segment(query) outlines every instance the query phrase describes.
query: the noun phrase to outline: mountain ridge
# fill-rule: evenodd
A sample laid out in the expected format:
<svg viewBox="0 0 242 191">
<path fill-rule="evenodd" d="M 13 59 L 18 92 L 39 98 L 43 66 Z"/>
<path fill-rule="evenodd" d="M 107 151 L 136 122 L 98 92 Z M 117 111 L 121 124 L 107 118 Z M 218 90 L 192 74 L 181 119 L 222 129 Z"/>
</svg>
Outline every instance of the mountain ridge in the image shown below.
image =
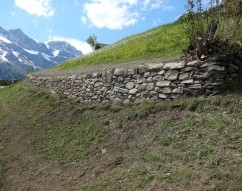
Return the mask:
<svg viewBox="0 0 242 191">
<path fill-rule="evenodd" d="M 67 60 L 75 58 L 84 54 L 81 51 L 77 49 L 69 43 L 65 41 L 50 41 L 47 43 L 37 42 L 28 36 L 20 29 L 11 29 L 8 31 L 1 27 L 0 28 L 0 62 L 1 68 L 0 75 L 0 79 L 12 80 L 13 79 L 25 76 L 26 72 L 38 71 L 44 69 L 52 67 L 61 63 Z"/>
</svg>

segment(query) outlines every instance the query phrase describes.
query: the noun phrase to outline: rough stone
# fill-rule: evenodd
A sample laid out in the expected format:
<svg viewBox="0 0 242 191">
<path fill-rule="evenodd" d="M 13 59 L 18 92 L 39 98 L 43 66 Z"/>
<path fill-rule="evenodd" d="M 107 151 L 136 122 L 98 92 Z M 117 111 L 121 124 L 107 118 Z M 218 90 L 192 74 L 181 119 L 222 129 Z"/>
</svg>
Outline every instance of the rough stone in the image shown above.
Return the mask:
<svg viewBox="0 0 242 191">
<path fill-rule="evenodd" d="M 160 93 L 159 96 L 159 98 L 164 99 L 166 99 L 168 96 L 164 94 Z"/>
<path fill-rule="evenodd" d="M 145 78 L 140 78 L 138 79 L 137 80 L 137 84 L 145 83 L 146 79 L 145 81 Z"/>
<path fill-rule="evenodd" d="M 158 72 L 159 75 L 163 75 L 165 72 L 166 71 L 162 70 Z"/>
<path fill-rule="evenodd" d="M 212 66 L 208 66 L 207 70 L 210 71 L 224 71 L 225 69 L 225 67 L 223 67 L 216 65 L 210 65 Z"/>
<path fill-rule="evenodd" d="M 133 89 L 133 88 L 135 85 L 135 83 L 133 82 L 128 82 L 125 86 L 128 90 Z"/>
<path fill-rule="evenodd" d="M 152 97 L 157 97 L 158 95 L 158 93 L 154 91 L 150 91 L 149 96 Z"/>
<path fill-rule="evenodd" d="M 123 82 L 124 81 L 124 77 L 123 76 L 119 76 L 118 79 L 119 82 Z"/>
<path fill-rule="evenodd" d="M 177 80 L 179 73 L 177 70 L 169 70 L 165 75 L 164 79 L 165 78 L 167 80 Z"/>
<path fill-rule="evenodd" d="M 146 81 L 148 82 L 152 82 L 152 77 L 148 77 Z"/>
<path fill-rule="evenodd" d="M 148 64 L 147 69 L 149 71 L 153 71 L 162 69 L 164 65 L 164 63 L 161 63 L 157 64 Z"/>
<path fill-rule="evenodd" d="M 106 78 L 108 79 L 106 79 L 108 83 L 111 83 L 113 78 L 111 77 L 113 77 L 110 71 L 109 70 L 106 74 Z"/>
<path fill-rule="evenodd" d="M 167 88 L 163 88 L 162 87 L 161 92 L 165 94 L 170 94 L 172 91 L 173 90 L 169 87 L 165 87 Z"/>
<path fill-rule="evenodd" d="M 127 72 L 128 75 L 133 75 L 137 74 L 137 69 L 128 69 Z"/>
<path fill-rule="evenodd" d="M 196 79 L 207 79 L 210 75 L 210 73 L 208 72 L 202 72 L 204 73 L 200 73 L 193 75 Z"/>
<path fill-rule="evenodd" d="M 114 70 L 113 75 L 116 76 L 120 76 L 124 75 L 124 68 L 118 68 Z"/>
<path fill-rule="evenodd" d="M 146 78 L 150 75 L 150 72 L 145 72 L 143 77 Z"/>
<path fill-rule="evenodd" d="M 146 90 L 146 91 L 141 92 L 140 95 L 142 97 L 146 97 L 144 98 L 148 97 L 149 93 L 150 92 Z"/>
<path fill-rule="evenodd" d="M 193 89 L 201 89 L 202 87 L 202 85 L 200 84 L 191 84 L 193 85 L 189 85 L 188 88 Z"/>
<path fill-rule="evenodd" d="M 161 82 L 156 82 L 156 86 L 161 87 L 166 87 L 170 86 L 171 82 L 172 81 L 159 81 Z"/>
<path fill-rule="evenodd" d="M 193 62 L 188 62 L 187 65 L 188 67 L 199 66 L 203 64 L 203 62 L 197 61 L 191 61 Z"/>
<path fill-rule="evenodd" d="M 140 84 L 138 87 L 138 92 L 141 92 L 146 90 L 147 85 L 143 84 Z"/>
<path fill-rule="evenodd" d="M 99 82 L 95 83 L 94 87 L 99 87 L 103 86 L 103 82 Z"/>
<path fill-rule="evenodd" d="M 119 87 L 115 86 L 113 89 L 114 92 L 119 92 Z"/>
<path fill-rule="evenodd" d="M 186 64 L 184 63 L 186 62 L 181 61 L 183 62 L 181 62 L 175 63 L 177 62 L 171 63 L 167 63 L 162 67 L 165 69 L 179 69 L 184 68 Z"/>
<path fill-rule="evenodd" d="M 220 86 L 224 83 L 220 82 L 215 82 L 217 83 L 212 83 L 209 85 L 214 86 Z"/>
<path fill-rule="evenodd" d="M 102 92 L 106 92 L 107 91 L 107 87 L 102 87 L 101 90 Z"/>
<path fill-rule="evenodd" d="M 161 81 L 163 77 L 161 75 L 157 75 L 153 77 L 153 80 L 154 82 Z"/>
<path fill-rule="evenodd" d="M 128 90 L 123 88 L 119 88 L 118 92 L 124 94 L 126 94 L 130 91 Z"/>
<path fill-rule="evenodd" d="M 190 72 L 184 72 L 186 73 L 181 73 L 179 76 L 179 80 L 185 80 L 189 79 L 190 75 Z"/>
<path fill-rule="evenodd" d="M 138 66 L 138 73 L 141 74 L 145 73 L 146 72 L 145 67 L 141 65 L 142 66 Z"/>
<path fill-rule="evenodd" d="M 120 103 L 124 100 L 121 99 L 116 97 L 116 98 L 113 99 L 113 102 Z"/>
<path fill-rule="evenodd" d="M 181 81 L 182 84 L 193 84 L 194 82 L 194 80 L 192 79 L 188 80 Z"/>
<path fill-rule="evenodd" d="M 146 89 L 150 91 L 152 91 L 154 89 L 155 85 L 154 83 L 148 83 Z"/>
<path fill-rule="evenodd" d="M 138 91 L 138 89 L 131 89 L 130 91 L 129 89 L 129 94 L 133 95 L 137 93 Z"/>
<path fill-rule="evenodd" d="M 176 88 L 172 90 L 172 93 L 178 94 L 182 94 L 184 90 L 182 89 L 184 88 L 178 87 L 180 88 Z"/>
<path fill-rule="evenodd" d="M 210 63 L 206 62 L 199 66 L 200 68 L 204 68 L 210 65 Z"/>
<path fill-rule="evenodd" d="M 153 77 L 157 75 L 159 73 L 156 71 L 152 71 L 148 72 L 151 74 L 147 77 L 151 76 L 149 77 Z"/>
</svg>

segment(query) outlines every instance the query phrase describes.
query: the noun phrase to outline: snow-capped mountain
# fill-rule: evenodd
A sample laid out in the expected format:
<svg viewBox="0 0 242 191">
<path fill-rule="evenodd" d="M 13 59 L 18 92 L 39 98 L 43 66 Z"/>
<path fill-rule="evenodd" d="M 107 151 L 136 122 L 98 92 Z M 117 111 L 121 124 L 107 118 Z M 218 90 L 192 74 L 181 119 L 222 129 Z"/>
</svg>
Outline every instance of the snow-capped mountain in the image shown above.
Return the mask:
<svg viewBox="0 0 242 191">
<path fill-rule="evenodd" d="M 25 34 L 19 29 L 10 30 L 8 31 L 0 27 L 0 79 L 9 79 L 20 78 L 24 76 L 27 71 L 35 71 L 47 68 L 52 67 L 66 60 L 74 58 L 82 55 L 82 52 L 78 50 L 67 42 L 63 41 L 51 41 L 46 44 L 37 42 L 29 37 Z"/>
</svg>

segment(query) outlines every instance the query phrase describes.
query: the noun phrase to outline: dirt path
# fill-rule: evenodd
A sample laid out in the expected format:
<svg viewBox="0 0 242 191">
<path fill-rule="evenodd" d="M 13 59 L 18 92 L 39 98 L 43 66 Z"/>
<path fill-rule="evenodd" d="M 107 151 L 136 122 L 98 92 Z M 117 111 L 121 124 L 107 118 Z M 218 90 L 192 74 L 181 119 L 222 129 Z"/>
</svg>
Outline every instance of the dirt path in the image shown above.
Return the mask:
<svg viewBox="0 0 242 191">
<path fill-rule="evenodd" d="M 54 162 L 45 160 L 35 152 L 31 146 L 31 139 L 34 137 L 31 135 L 31 131 L 27 130 L 17 113 L 13 111 L 9 108 L 4 105 L 0 105 L 0 113 L 6 115 L 5 122 L 5 127 L 0 127 L 1 132 L 0 135 L 0 144 L 5 146 L 4 152 L 0 152 L 0 164 L 4 170 L 3 176 L 3 180 L 0 186 L 0 191 L 53 191 L 72 190 L 74 185 L 81 173 L 77 168 L 71 168 L 65 169 Z"/>
</svg>

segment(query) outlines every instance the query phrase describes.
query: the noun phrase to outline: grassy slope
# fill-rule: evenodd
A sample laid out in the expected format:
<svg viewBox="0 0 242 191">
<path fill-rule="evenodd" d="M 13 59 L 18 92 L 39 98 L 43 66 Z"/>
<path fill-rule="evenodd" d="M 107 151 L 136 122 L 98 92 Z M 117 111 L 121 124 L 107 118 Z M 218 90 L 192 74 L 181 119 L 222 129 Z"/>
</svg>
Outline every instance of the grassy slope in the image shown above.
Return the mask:
<svg viewBox="0 0 242 191">
<path fill-rule="evenodd" d="M 47 74 L 55 73 L 60 74 L 66 71 L 77 72 L 81 73 L 86 70 L 88 71 L 97 70 L 103 69 L 103 67 L 112 67 L 112 65 L 127 63 L 133 65 L 133 61 L 141 63 L 147 60 L 153 62 L 157 60 L 161 60 L 173 58 L 182 55 L 182 48 L 186 47 L 188 42 L 186 37 L 184 34 L 184 28 L 183 24 L 172 23 L 155 28 L 140 34 L 134 35 L 126 38 L 112 45 L 111 45 L 84 57 L 69 61 L 63 64 L 57 66 L 53 69 L 41 72 L 41 74 L 49 73 Z"/>
<path fill-rule="evenodd" d="M 140 34 L 134 35 L 126 38 L 114 44 L 104 48 L 89 55 L 69 61 L 63 64 L 59 65 L 54 68 L 37 73 L 36 75 L 59 75 L 85 73 L 89 73 L 112 68 L 115 67 L 131 67 L 135 65 L 141 64 L 145 62 L 159 62 L 176 58 L 179 58 L 182 54 L 182 49 L 187 47 L 188 43 L 188 40 L 185 33 L 185 27 L 184 23 L 173 23 L 161 26 L 160 26 Z M 231 27 L 230 20 L 226 20 L 222 19 L 220 22 L 222 27 L 226 31 L 227 35 L 231 38 L 231 33 L 228 32 Z M 238 32 L 238 36 L 232 37 L 232 41 L 242 43 L 242 24 L 237 28 Z"/>
<path fill-rule="evenodd" d="M 96 53 L 86 57 L 72 61 L 62 65 L 57 66 L 60 68 L 66 69 L 74 67 L 79 65 L 100 64 L 104 63 L 107 64 L 112 64 L 120 62 L 125 62 L 140 59 L 168 58 L 182 54 L 181 53 L 181 49 L 187 44 L 187 40 L 184 34 L 184 29 L 182 24 L 166 24 L 168 25 L 161 26 L 140 34 L 135 35 L 124 39 Z"/>
<path fill-rule="evenodd" d="M 223 190 L 238 191 L 242 190 L 242 162 L 241 158 L 242 138 L 242 97 L 240 93 L 234 93 L 215 97 L 153 103 L 135 103 L 128 105 L 102 104 L 86 104 L 78 103 L 38 90 L 27 88 L 21 84 L 0 90 L 0 143 L 0 188 L 7 190 L 6 186 L 16 191 L 16 186 L 24 190 L 34 190 L 30 183 L 42 177 L 47 178 L 53 173 L 47 173 L 46 167 L 27 180 L 27 185 L 23 184 L 24 180 L 14 187 L 9 180 L 11 166 L 17 166 L 14 173 L 20 173 L 15 177 L 25 177 L 27 169 L 37 170 L 30 165 L 19 165 L 22 157 L 28 158 L 28 152 L 9 157 L 12 151 L 10 147 L 15 147 L 13 138 L 5 133 L 10 129 L 17 130 L 25 134 L 16 141 L 22 147 L 23 138 L 27 144 L 35 153 L 41 155 L 46 164 L 59 163 L 62 169 L 62 175 L 74 168 L 76 177 L 61 178 L 62 190 L 78 190 L 93 191 L 103 190 L 107 191 L 122 190 L 195 190 Z M 19 126 L 13 123 L 13 118 L 18 121 Z M 39 186 L 46 181 L 37 181 Z M 18 166 L 21 166 L 21 171 L 16 170 Z M 56 172 L 53 168 L 50 172 Z M 53 186 L 50 190 L 54 190 Z"/>
</svg>

